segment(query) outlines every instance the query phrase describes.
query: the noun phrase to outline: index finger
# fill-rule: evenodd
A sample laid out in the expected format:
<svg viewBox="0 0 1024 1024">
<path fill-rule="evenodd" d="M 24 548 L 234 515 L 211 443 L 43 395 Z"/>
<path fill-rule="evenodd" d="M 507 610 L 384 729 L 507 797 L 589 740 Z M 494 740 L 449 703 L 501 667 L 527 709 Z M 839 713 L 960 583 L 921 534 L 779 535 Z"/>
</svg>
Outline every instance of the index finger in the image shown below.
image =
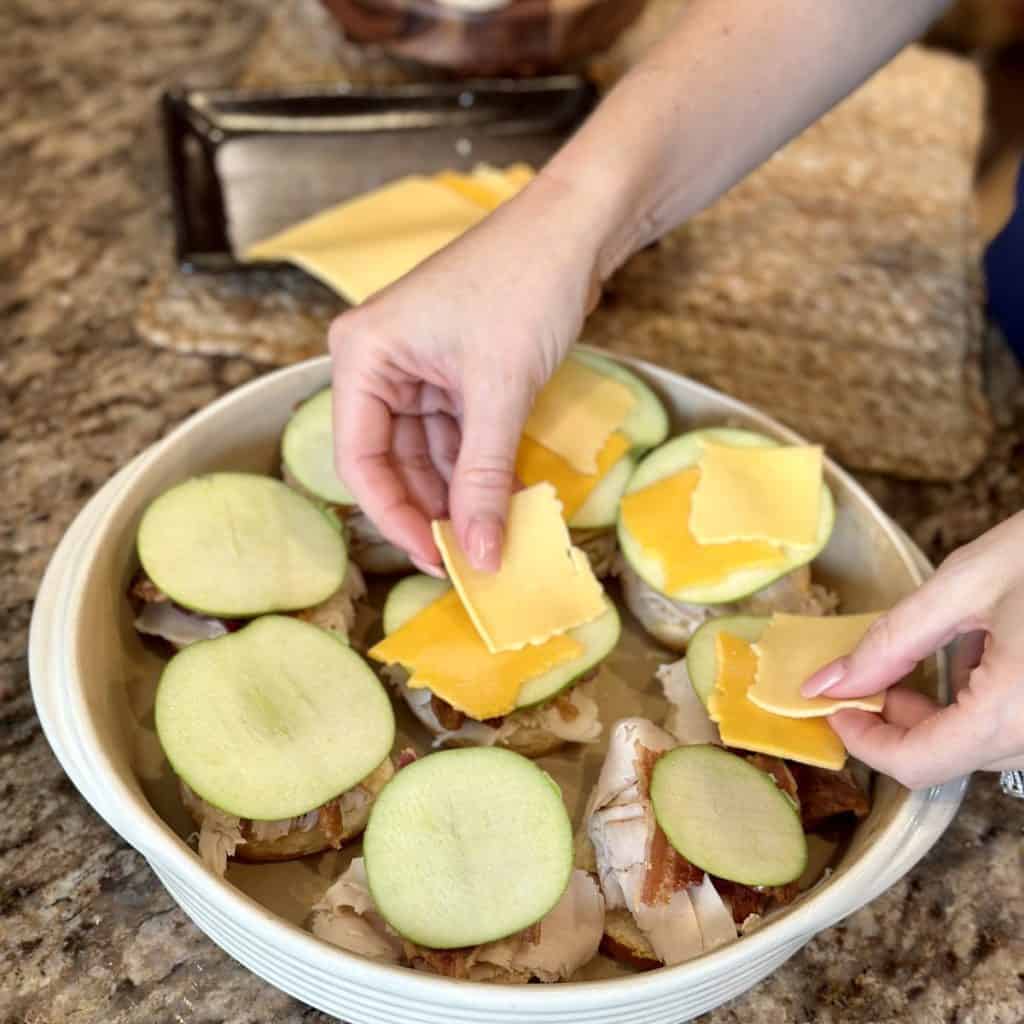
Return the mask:
<svg viewBox="0 0 1024 1024">
<path fill-rule="evenodd" d="M 336 367 L 334 375 L 333 406 L 336 468 L 339 476 L 351 491 L 362 509 L 387 540 L 408 552 L 415 559 L 426 564 L 438 564 L 440 560 L 427 519 L 406 490 L 392 459 L 393 415 L 386 402 L 357 384 L 343 383 Z"/>
<path fill-rule="evenodd" d="M 831 698 L 846 698 L 866 696 L 882 691 L 908 676 L 918 664 L 960 635 L 984 628 L 986 610 L 978 606 L 974 587 L 969 580 L 951 578 L 956 571 L 944 566 L 914 592 L 877 618 L 855 649 L 848 655 L 823 667 L 802 685 L 801 692 L 808 697 L 826 695 Z"/>
</svg>

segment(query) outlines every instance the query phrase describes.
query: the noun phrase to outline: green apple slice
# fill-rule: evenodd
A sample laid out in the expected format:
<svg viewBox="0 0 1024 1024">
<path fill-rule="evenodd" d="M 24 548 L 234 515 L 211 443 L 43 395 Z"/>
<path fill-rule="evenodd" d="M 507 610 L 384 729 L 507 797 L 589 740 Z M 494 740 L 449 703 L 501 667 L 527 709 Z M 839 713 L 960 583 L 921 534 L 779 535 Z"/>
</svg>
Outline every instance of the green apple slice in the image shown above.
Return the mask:
<svg viewBox="0 0 1024 1024">
<path fill-rule="evenodd" d="M 434 753 L 400 770 L 378 795 L 362 841 L 370 892 L 380 914 L 400 935 L 417 944 L 436 949 L 467 947 L 501 939 L 536 923 L 556 905 L 568 885 L 573 868 L 572 827 L 557 784 L 528 758 L 500 748 L 470 748 Z"/>
<path fill-rule="evenodd" d="M 451 583 L 446 579 L 441 579 L 423 574 L 416 574 L 404 578 L 394 585 L 388 592 L 382 612 L 382 627 L 386 636 L 392 634 L 451 589 Z"/>
<path fill-rule="evenodd" d="M 338 476 L 334 467 L 332 409 L 332 390 L 327 387 L 302 403 L 290 418 L 282 437 L 282 462 L 298 483 L 313 496 L 332 504 L 350 506 L 355 504 L 354 497 Z"/>
<path fill-rule="evenodd" d="M 717 666 L 715 636 L 723 631 L 753 644 L 758 640 L 770 621 L 768 617 L 746 616 L 725 616 L 707 621 L 699 627 L 690 640 L 686 650 L 686 663 L 688 674 L 695 692 L 706 708 L 715 685 Z"/>
<path fill-rule="evenodd" d="M 526 682 L 518 695 L 517 710 L 546 702 L 573 685 L 576 681 L 606 658 L 618 643 L 621 631 L 621 621 L 614 605 L 609 600 L 605 613 L 597 619 L 568 631 L 568 635 L 576 639 L 585 648 L 582 655 Z M 413 575 L 398 582 L 388 594 L 383 611 L 383 627 L 386 634 L 394 632 L 450 589 L 448 581 L 422 575 Z"/>
<path fill-rule="evenodd" d="M 571 529 L 588 529 L 611 528 L 615 526 L 620 501 L 636 468 L 636 460 L 633 455 L 627 454 L 617 462 L 587 497 L 583 504 L 570 519 L 568 524 Z"/>
<path fill-rule="evenodd" d="M 692 864 L 715 876 L 749 886 L 781 886 L 801 877 L 807 864 L 807 843 L 798 810 L 770 776 L 734 754 L 712 745 L 695 745 L 675 748 L 658 759 L 653 770 L 650 792 L 655 818 L 673 847 Z"/>
<path fill-rule="evenodd" d="M 160 743 L 175 773 L 201 798 L 227 813 L 246 819 L 275 820 L 299 816 L 325 803 L 365 779 L 388 755 L 394 742 L 395 722 L 392 705 L 380 681 L 362 658 L 328 632 L 289 616 L 268 616 L 256 620 L 235 633 L 191 645 L 174 656 L 163 671 L 156 694 L 155 723 Z"/>
<path fill-rule="evenodd" d="M 631 440 L 633 450 L 644 451 L 661 444 L 668 434 L 669 424 L 667 413 L 663 404 L 654 391 L 633 372 L 615 361 L 592 351 L 576 348 L 570 352 L 569 358 L 575 359 L 595 371 L 614 378 L 630 389 L 636 400 L 620 430 Z"/>
<path fill-rule="evenodd" d="M 827 485 L 822 485 L 818 534 L 814 545 L 802 547 L 784 546 L 785 561 L 782 565 L 739 570 L 718 582 L 683 588 L 671 594 L 664 589 L 664 573 L 659 559 L 647 553 L 628 531 L 620 514 L 618 521 L 619 548 L 629 564 L 645 583 L 673 600 L 693 604 L 709 605 L 732 602 L 748 596 L 815 558 L 827 544 L 833 528 L 835 516 L 834 500 Z M 739 447 L 776 447 L 779 443 L 758 433 L 730 428 L 708 428 L 687 433 L 671 440 L 645 457 L 630 480 L 625 493 L 634 492 L 695 465 L 700 459 L 704 440 Z"/>
<path fill-rule="evenodd" d="M 142 567 L 158 588 L 183 607 L 217 618 L 246 618 L 270 612 L 305 609 L 325 601 L 342 585 L 347 565 L 347 548 L 337 523 L 313 503 L 276 479 L 255 474 L 223 472 L 188 479 L 160 495 L 145 511 L 138 530 L 137 549 Z"/>
</svg>

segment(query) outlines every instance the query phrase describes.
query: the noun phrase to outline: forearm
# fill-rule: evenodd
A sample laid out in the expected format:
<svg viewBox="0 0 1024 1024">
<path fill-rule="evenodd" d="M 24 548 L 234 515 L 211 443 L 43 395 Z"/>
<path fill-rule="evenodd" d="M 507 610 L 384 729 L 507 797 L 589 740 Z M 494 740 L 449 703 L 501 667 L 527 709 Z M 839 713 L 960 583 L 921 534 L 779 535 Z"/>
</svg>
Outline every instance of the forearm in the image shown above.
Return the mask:
<svg viewBox="0 0 1024 1024">
<path fill-rule="evenodd" d="M 595 270 L 603 280 L 638 249 L 701 210 L 835 104 L 920 33 L 948 4 L 949 0 L 783 0 L 739 4 L 728 0 L 690 0 L 672 32 L 618 84 L 579 132 L 550 163 L 541 176 L 578 197 L 580 214 L 592 221 L 598 244 Z"/>
</svg>

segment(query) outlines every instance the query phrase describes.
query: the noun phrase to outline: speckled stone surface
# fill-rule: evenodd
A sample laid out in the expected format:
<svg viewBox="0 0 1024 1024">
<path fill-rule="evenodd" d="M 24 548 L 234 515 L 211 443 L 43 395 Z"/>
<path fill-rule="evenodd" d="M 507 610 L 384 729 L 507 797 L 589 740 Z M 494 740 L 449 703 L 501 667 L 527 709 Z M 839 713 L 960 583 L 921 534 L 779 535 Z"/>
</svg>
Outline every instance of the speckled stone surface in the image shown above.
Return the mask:
<svg viewBox="0 0 1024 1024">
<path fill-rule="evenodd" d="M 179 356 L 142 346 L 129 327 L 137 295 L 166 256 L 170 239 L 153 106 L 160 87 L 189 74 L 194 81 L 223 81 L 251 41 L 273 0 L 6 0 L 0 7 L 0 371 L 0 812 L 0 1024 L 215 1024 L 323 1022 L 328 1018 L 267 987 L 208 942 L 174 905 L 143 861 L 97 818 L 65 779 L 40 732 L 29 694 L 25 655 L 32 596 L 53 546 L 84 502 L 115 469 L 183 417 L 258 371 L 246 361 Z M 998 797 L 993 777 L 978 778 L 955 826 L 913 875 L 843 925 L 828 931 L 751 994 L 709 1016 L 716 1024 L 885 1021 L 1014 1024 L 1024 1019 L 1024 805 Z M 962 485 L 923 487 L 873 478 L 868 485 L 935 557 L 1024 503 L 1024 405 L 1003 402 L 1001 431 L 987 466 Z"/>
</svg>

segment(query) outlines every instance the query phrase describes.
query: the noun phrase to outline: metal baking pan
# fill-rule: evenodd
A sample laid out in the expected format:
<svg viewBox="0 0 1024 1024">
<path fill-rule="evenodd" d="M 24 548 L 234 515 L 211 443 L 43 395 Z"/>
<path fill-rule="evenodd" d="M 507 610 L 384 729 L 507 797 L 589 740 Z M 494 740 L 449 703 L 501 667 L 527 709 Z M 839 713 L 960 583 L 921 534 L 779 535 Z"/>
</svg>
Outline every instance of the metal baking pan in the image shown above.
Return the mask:
<svg viewBox="0 0 1024 1024">
<path fill-rule="evenodd" d="M 248 267 L 235 257 L 248 245 L 321 210 L 409 173 L 432 173 L 447 168 L 466 170 L 481 162 L 502 166 L 522 160 L 539 167 L 583 120 L 596 103 L 597 89 L 583 77 L 563 75 L 522 80 L 508 79 L 416 84 L 373 88 L 328 87 L 270 93 L 172 90 L 162 97 L 162 115 L 173 205 L 177 260 L 183 270 L 234 270 Z"/>
</svg>

